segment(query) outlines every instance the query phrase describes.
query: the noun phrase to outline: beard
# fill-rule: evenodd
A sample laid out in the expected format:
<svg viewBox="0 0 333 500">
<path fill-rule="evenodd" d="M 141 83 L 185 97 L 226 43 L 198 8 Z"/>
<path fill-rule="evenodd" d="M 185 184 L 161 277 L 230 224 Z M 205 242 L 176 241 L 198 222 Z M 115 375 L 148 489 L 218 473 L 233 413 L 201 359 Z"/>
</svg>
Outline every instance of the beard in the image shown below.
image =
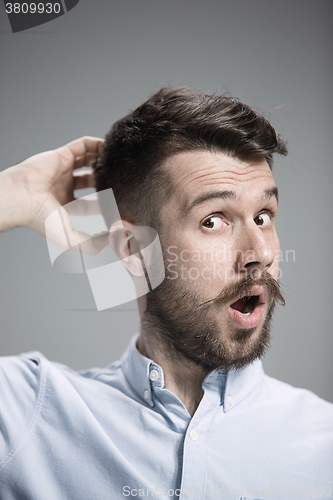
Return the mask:
<svg viewBox="0 0 333 500">
<path fill-rule="evenodd" d="M 149 340 L 155 348 L 162 349 L 164 356 L 170 359 L 180 359 L 185 358 L 208 371 L 216 369 L 239 369 L 262 357 L 269 347 L 271 334 L 270 329 L 273 312 L 277 302 L 285 303 L 279 284 L 269 273 L 264 272 L 258 279 L 251 272 L 244 280 L 228 286 L 215 298 L 204 301 L 181 278 L 171 279 L 167 274 L 162 284 L 147 295 L 147 304 L 142 323 L 143 332 L 147 335 Z M 243 329 L 238 327 L 233 323 L 226 310 L 226 304 L 248 293 L 255 285 L 262 285 L 267 288 L 269 295 L 267 303 L 267 309 L 260 324 L 256 328 Z M 220 317 L 223 312 L 227 319 L 221 325 Z"/>
</svg>

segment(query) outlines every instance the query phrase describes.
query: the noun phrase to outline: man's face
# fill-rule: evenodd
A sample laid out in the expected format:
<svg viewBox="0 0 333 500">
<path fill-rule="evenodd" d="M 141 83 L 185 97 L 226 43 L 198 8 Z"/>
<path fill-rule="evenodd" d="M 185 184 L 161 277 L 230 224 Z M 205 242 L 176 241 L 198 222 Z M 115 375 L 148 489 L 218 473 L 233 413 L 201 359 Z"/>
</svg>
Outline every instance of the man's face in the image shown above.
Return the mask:
<svg viewBox="0 0 333 500">
<path fill-rule="evenodd" d="M 175 353 L 182 354 L 208 369 L 220 367 L 243 366 L 262 354 L 269 342 L 269 322 L 276 297 L 282 301 L 275 280 L 278 276 L 280 247 L 275 227 L 277 204 L 277 189 L 270 169 L 266 161 L 239 161 L 224 154 L 200 151 L 180 153 L 170 158 L 164 165 L 173 180 L 174 193 L 169 201 L 161 210 L 161 231 L 160 236 L 166 267 L 166 278 L 162 284 L 147 296 L 147 313 L 155 322 L 163 338 Z M 250 300 L 238 299 L 243 296 L 252 296 Z"/>
</svg>

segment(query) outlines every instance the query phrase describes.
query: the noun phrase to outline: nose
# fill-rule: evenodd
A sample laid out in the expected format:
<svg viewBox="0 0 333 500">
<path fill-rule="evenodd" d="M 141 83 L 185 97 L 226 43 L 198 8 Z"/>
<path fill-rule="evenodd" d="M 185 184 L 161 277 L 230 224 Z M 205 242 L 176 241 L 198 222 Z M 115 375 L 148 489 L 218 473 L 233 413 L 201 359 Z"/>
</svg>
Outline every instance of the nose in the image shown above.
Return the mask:
<svg viewBox="0 0 333 500">
<path fill-rule="evenodd" d="M 275 274 L 272 270 L 278 267 L 279 256 L 277 252 L 279 249 L 279 242 L 276 232 L 262 230 L 253 220 L 249 225 L 241 227 L 237 240 L 237 247 L 235 253 L 235 264 L 237 273 L 244 273 L 257 272 L 261 275 L 264 270 Z"/>
</svg>

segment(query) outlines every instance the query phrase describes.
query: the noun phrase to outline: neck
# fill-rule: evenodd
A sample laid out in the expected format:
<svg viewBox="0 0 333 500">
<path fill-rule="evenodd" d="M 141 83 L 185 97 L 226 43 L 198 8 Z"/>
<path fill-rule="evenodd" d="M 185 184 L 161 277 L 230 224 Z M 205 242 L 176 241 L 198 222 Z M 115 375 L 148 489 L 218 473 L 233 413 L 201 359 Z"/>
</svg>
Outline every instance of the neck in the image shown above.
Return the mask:
<svg viewBox="0 0 333 500">
<path fill-rule="evenodd" d="M 154 342 L 150 342 L 150 336 L 141 332 L 137 345 L 138 349 L 140 353 L 156 362 L 163 370 L 164 374 L 165 388 L 177 396 L 182 402 L 191 416 L 193 416 L 203 396 L 202 384 L 204 379 L 209 372 L 196 364 L 185 358 L 175 358 L 171 356 L 166 356 L 164 346 L 154 337 Z"/>
</svg>

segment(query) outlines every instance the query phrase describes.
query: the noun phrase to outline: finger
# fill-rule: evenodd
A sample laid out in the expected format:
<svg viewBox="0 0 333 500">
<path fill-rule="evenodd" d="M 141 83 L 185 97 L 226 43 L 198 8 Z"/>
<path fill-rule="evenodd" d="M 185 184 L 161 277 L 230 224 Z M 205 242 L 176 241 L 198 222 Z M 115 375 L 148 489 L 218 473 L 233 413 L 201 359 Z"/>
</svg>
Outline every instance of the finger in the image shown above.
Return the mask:
<svg viewBox="0 0 333 500">
<path fill-rule="evenodd" d="M 45 235 L 46 239 L 64 250 L 72 250 L 77 251 L 79 250 L 90 255 L 94 255 L 104 248 L 108 242 L 108 232 L 104 231 L 100 233 L 91 235 L 83 231 L 76 230 L 73 226 L 70 218 L 67 212 L 62 208 L 57 209 L 45 220 Z"/>
<path fill-rule="evenodd" d="M 48 232 L 47 239 L 58 247 L 64 250 L 61 252 L 70 251 L 79 252 L 92 256 L 97 255 L 101 250 L 107 246 L 109 241 L 108 236 L 108 232 L 101 233 L 97 235 L 92 236 L 82 231 L 76 231 L 75 229 L 66 227 L 66 232 Z M 51 255 L 51 261 L 54 262 L 55 258 L 59 255 L 59 251 L 57 254 Z"/>
<path fill-rule="evenodd" d="M 86 200 L 83 198 L 79 198 L 62 207 L 70 216 L 84 216 L 101 214 L 101 211 L 98 199 L 92 199 Z"/>
<path fill-rule="evenodd" d="M 77 250 L 81 251 L 86 254 L 91 255 L 95 255 L 103 248 L 108 244 L 108 231 L 106 231 L 96 234 L 91 235 L 83 231 L 76 230 L 72 225 L 70 220 L 63 217 L 63 222 L 66 232 L 66 239 L 70 249 L 77 251 Z"/>
<path fill-rule="evenodd" d="M 102 151 L 100 149 L 104 141 L 100 138 L 86 136 L 75 140 L 62 147 L 68 148 L 75 157 L 82 156 L 88 153 L 93 153 L 97 155 Z"/>
<path fill-rule="evenodd" d="M 66 145 L 59 148 L 55 150 L 57 153 L 60 160 L 60 166 L 66 170 L 70 167 L 71 169 L 74 166 L 76 157 L 81 157 L 89 153 L 97 155 L 101 152 L 103 140 L 99 138 L 90 137 L 86 136 L 71 142 Z"/>
<path fill-rule="evenodd" d="M 98 155 L 93 153 L 87 153 L 84 155 L 76 158 L 74 163 L 74 167 L 73 167 L 75 170 L 83 167 L 87 167 L 91 168 L 93 164 L 96 160 L 98 157 Z"/>
<path fill-rule="evenodd" d="M 107 246 L 109 241 L 108 238 L 108 232 L 101 233 L 97 235 L 90 236 L 83 232 L 79 232 L 75 231 L 71 235 L 71 241 L 77 241 L 76 245 L 78 246 L 81 251 L 85 254 L 91 255 L 95 255 L 99 253 L 103 248 Z"/>
<path fill-rule="evenodd" d="M 95 187 L 95 183 L 94 178 L 92 173 L 90 172 L 82 171 L 84 172 L 76 173 L 73 177 L 74 181 L 73 182 L 73 191 L 82 189 L 93 188 Z"/>
</svg>

